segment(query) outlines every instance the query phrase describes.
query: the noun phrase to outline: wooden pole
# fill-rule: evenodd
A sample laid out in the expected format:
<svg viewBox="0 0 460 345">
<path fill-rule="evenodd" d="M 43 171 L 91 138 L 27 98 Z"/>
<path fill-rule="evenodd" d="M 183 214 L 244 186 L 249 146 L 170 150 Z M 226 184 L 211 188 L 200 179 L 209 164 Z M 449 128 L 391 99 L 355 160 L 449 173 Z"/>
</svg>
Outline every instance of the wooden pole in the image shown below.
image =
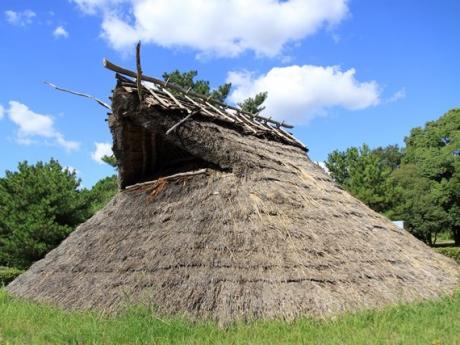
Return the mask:
<svg viewBox="0 0 460 345">
<path fill-rule="evenodd" d="M 136 46 L 136 61 L 137 73 L 136 78 L 138 93 L 140 105 L 142 102 L 142 76 L 141 59 L 140 55 L 141 41 L 139 41 Z"/>
<path fill-rule="evenodd" d="M 185 117 L 170 128 L 166 131 L 166 135 L 168 135 L 172 132 L 183 123 L 186 121 L 195 114 L 198 112 L 191 112 Z"/>
</svg>

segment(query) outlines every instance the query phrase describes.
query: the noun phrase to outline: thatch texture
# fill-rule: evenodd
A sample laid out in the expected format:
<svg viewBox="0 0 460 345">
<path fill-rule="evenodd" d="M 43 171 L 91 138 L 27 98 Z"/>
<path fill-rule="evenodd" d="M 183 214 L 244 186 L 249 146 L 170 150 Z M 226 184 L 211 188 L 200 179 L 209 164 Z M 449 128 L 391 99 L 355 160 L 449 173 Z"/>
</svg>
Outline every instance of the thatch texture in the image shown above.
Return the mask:
<svg viewBox="0 0 460 345">
<path fill-rule="evenodd" d="M 211 318 L 223 323 L 237 319 L 270 318 L 292 319 L 303 315 L 321 317 L 349 311 L 378 307 L 394 303 L 433 298 L 453 291 L 458 281 L 458 267 L 453 261 L 436 253 L 406 232 L 401 230 L 335 185 L 321 169 L 309 160 L 304 149 L 265 134 L 246 133 L 236 126 L 208 119 L 198 114 L 181 125 L 168 137 L 165 132 L 185 116 L 177 111 L 167 112 L 148 102 L 139 107 L 136 93 L 119 86 L 114 92 L 113 113 L 109 121 L 114 135 L 114 149 L 119 161 L 122 186 L 160 177 L 156 181 L 123 190 L 101 211 L 71 234 L 63 243 L 7 287 L 15 295 L 78 309 L 96 308 L 112 312 L 131 304 L 153 305 L 160 314 L 184 313 L 190 317 Z M 169 179 L 164 175 L 206 167 L 206 173 Z M 189 155 L 189 165 L 161 165 L 162 161 L 174 162 Z"/>
</svg>

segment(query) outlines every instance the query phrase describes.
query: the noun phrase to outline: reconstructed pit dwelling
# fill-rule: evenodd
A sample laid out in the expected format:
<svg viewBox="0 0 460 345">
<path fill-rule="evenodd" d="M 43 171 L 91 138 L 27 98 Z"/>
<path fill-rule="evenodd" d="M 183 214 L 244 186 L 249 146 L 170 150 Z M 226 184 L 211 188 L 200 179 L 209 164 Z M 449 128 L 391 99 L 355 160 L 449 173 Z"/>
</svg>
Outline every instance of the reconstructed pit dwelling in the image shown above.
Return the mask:
<svg viewBox="0 0 460 345">
<path fill-rule="evenodd" d="M 300 316 L 324 317 L 344 312 L 378 307 L 395 303 L 434 298 L 454 291 L 458 281 L 458 265 L 435 252 L 406 232 L 397 228 L 387 219 L 373 211 L 339 187 L 308 157 L 306 148 L 284 129 L 288 126 L 262 117 L 255 117 L 152 78 L 141 86 L 134 80 L 117 74 L 117 84 L 112 96 L 112 112 L 108 120 L 114 139 L 113 149 L 118 162 L 120 191 L 107 206 L 73 232 L 65 241 L 8 286 L 8 291 L 15 295 L 74 309 L 93 309 L 115 312 L 135 303 L 150 306 L 159 314 L 184 314 L 191 318 L 209 318 L 224 324 L 238 319 L 273 318 L 293 319 Z M 106 66 L 133 78 L 136 74 L 106 62 Z"/>
</svg>

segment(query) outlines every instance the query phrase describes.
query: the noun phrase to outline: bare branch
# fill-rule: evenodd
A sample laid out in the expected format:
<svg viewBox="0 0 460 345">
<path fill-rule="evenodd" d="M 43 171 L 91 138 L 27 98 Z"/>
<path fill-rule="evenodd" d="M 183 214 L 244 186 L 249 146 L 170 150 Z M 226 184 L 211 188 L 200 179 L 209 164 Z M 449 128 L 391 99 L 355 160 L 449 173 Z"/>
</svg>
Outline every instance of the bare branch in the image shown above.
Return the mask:
<svg viewBox="0 0 460 345">
<path fill-rule="evenodd" d="M 79 92 L 66 89 L 60 87 L 54 84 L 47 81 L 44 81 L 44 83 L 53 88 L 57 90 L 73 94 L 78 96 L 85 97 L 91 99 L 92 99 L 102 106 L 110 110 L 112 110 L 111 106 L 99 99 L 91 95 Z"/>
</svg>

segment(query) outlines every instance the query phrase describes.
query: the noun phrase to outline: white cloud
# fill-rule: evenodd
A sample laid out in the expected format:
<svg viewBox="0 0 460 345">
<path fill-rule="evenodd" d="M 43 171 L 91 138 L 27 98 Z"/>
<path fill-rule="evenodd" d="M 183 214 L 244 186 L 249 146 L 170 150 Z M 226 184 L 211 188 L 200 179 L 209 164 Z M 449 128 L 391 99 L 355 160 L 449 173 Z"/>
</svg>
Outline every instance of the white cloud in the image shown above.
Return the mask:
<svg viewBox="0 0 460 345">
<path fill-rule="evenodd" d="M 78 5 L 81 10 L 87 14 L 94 14 L 96 13 L 98 9 L 106 10 L 110 10 L 112 8 L 116 5 L 123 2 L 127 1 L 129 0 L 70 0 L 72 1 Z"/>
<path fill-rule="evenodd" d="M 64 136 L 54 128 L 54 120 L 49 116 L 36 113 L 31 110 L 25 105 L 16 101 L 9 101 L 9 108 L 7 112 L 10 120 L 19 126 L 17 134 L 17 142 L 23 144 L 30 144 L 35 143 L 34 138 L 44 138 L 54 140 L 52 141 L 68 151 L 78 150 L 80 144 L 78 142 L 65 140 Z"/>
<path fill-rule="evenodd" d="M 11 10 L 4 11 L 6 19 L 10 24 L 20 26 L 24 26 L 28 25 L 32 23 L 34 17 L 36 17 L 36 13 L 28 9 L 21 12 L 18 12 Z"/>
<path fill-rule="evenodd" d="M 56 38 L 67 38 L 69 37 L 69 33 L 65 30 L 63 26 L 58 26 L 53 32 L 53 36 Z"/>
<path fill-rule="evenodd" d="M 4 108 L 1 104 L 0 106 L 0 121 L 4 116 L 4 111 L 5 113 Z"/>
<path fill-rule="evenodd" d="M 250 0 L 82 0 L 73 0 L 84 12 L 92 14 L 99 12 L 103 16 L 102 34 L 115 49 L 124 50 L 131 47 L 136 41 L 141 40 L 145 43 L 151 43 L 164 47 L 186 47 L 194 49 L 203 54 L 213 54 L 221 56 L 236 56 L 247 50 L 251 50 L 260 55 L 273 57 L 281 54 L 284 46 L 290 42 L 295 42 L 315 33 L 323 27 L 339 23 L 348 13 L 347 0 Z"/>
<path fill-rule="evenodd" d="M 113 155 L 112 148 L 112 144 L 110 143 L 100 142 L 96 142 L 95 145 L 96 146 L 95 151 L 91 154 L 91 158 L 97 162 L 101 164 L 105 164 L 104 163 L 101 159 L 105 156 L 109 156 Z"/>
<path fill-rule="evenodd" d="M 268 91 L 268 98 L 264 105 L 266 106 L 265 114 L 299 124 L 306 123 L 315 117 L 326 114 L 329 108 L 340 107 L 350 110 L 357 110 L 376 105 L 380 102 L 379 87 L 375 81 L 363 82 L 356 80 L 354 68 L 343 72 L 338 66 L 330 66 L 326 67 L 310 65 L 292 66 L 272 68 L 267 74 L 257 77 L 248 72 L 229 72 L 227 81 L 232 83 L 234 90 L 230 95 L 230 100 L 237 103 L 260 92 Z"/>
<path fill-rule="evenodd" d="M 102 23 L 102 27 L 103 31 L 102 36 L 107 39 L 113 48 L 122 51 L 126 49 L 131 47 L 134 43 L 141 39 L 137 31 L 128 24 L 123 21 L 115 16 L 107 16 Z M 146 44 L 146 39 L 142 41 Z"/>
<path fill-rule="evenodd" d="M 405 98 L 406 96 L 406 90 L 404 87 L 393 94 L 390 98 L 386 100 L 386 103 L 392 103 L 400 100 Z"/>
<path fill-rule="evenodd" d="M 64 139 L 63 135 L 60 133 L 56 132 L 55 135 L 55 139 L 57 144 L 58 144 L 64 148 L 68 151 L 71 151 L 79 149 L 80 143 L 72 141 L 68 141 Z"/>
</svg>

